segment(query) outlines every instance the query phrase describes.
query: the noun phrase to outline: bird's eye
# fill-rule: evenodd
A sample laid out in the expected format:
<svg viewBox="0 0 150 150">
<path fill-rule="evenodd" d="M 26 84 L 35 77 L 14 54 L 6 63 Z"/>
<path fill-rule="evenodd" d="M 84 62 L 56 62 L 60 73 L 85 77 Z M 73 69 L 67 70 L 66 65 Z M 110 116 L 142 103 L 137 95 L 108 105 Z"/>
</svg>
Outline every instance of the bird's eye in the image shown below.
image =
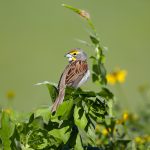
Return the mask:
<svg viewBox="0 0 150 150">
<path fill-rule="evenodd" d="M 73 53 L 74 56 L 78 55 L 76 54 L 78 53 Z"/>
</svg>

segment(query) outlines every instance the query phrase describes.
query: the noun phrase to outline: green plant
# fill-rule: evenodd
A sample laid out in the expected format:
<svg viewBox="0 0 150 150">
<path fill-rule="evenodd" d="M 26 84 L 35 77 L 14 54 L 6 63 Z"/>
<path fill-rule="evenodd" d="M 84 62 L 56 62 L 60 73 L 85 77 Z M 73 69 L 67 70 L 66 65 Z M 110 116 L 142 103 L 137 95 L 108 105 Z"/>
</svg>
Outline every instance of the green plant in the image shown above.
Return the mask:
<svg viewBox="0 0 150 150">
<path fill-rule="evenodd" d="M 89 15 L 86 11 L 82 10 L 63 4 L 63 6 L 72 10 L 78 14 L 85 19 L 89 25 L 93 33 L 89 35 L 95 54 L 90 58 L 93 60 L 92 67 L 92 75 L 93 83 L 98 82 L 101 86 L 99 92 L 89 91 L 85 91 L 79 88 L 78 89 L 68 88 L 66 90 L 64 101 L 58 108 L 57 112 L 54 114 L 50 114 L 50 108 L 48 107 L 39 108 L 33 112 L 28 114 L 24 114 L 8 109 L 2 109 L 0 116 L 1 116 L 0 137 L 0 148 L 6 150 L 46 150 L 60 150 L 68 150 L 72 149 L 79 150 L 85 149 L 86 150 L 111 150 L 116 149 L 114 150 L 126 149 L 130 148 L 131 141 L 126 128 L 126 124 L 125 119 L 119 123 L 113 114 L 112 108 L 113 104 L 113 94 L 106 87 L 106 70 L 104 66 L 104 58 L 105 60 L 104 52 L 99 39 L 98 35 Z M 52 101 L 53 103 L 57 95 L 57 89 L 55 84 L 47 82 L 37 84 L 40 85 L 46 85 L 49 91 L 49 92 Z"/>
</svg>

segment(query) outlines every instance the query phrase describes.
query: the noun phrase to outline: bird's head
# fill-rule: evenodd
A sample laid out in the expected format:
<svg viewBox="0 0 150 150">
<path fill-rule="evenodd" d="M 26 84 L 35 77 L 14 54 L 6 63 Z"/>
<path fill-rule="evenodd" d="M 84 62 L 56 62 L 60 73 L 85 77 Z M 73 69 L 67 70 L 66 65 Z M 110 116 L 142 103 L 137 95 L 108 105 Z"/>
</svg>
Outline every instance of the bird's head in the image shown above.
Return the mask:
<svg viewBox="0 0 150 150">
<path fill-rule="evenodd" d="M 77 60 L 81 60 L 85 61 L 87 58 L 87 56 L 85 52 L 82 51 L 84 50 L 77 48 L 73 48 L 75 49 L 72 49 L 65 55 L 68 59 L 69 62 L 72 62 Z"/>
</svg>

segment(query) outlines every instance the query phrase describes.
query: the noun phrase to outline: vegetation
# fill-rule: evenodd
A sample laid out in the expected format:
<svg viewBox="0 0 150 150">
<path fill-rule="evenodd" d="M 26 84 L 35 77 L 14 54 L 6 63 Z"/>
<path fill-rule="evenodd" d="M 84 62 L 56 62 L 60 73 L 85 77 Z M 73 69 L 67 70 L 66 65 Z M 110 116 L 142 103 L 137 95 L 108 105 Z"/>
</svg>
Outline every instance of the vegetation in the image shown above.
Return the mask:
<svg viewBox="0 0 150 150">
<path fill-rule="evenodd" d="M 91 45 L 91 49 L 93 49 L 94 54 L 90 57 L 93 61 L 92 66 L 92 76 L 93 84 L 98 84 L 99 92 L 89 91 L 85 91 L 80 88 L 76 89 L 67 87 L 64 101 L 58 108 L 57 112 L 55 114 L 51 114 L 49 107 L 39 108 L 33 112 L 27 114 L 19 113 L 9 108 L 1 110 L 0 119 L 1 117 L 0 136 L 0 148 L 6 150 L 45 150 L 68 149 L 83 150 L 81 149 L 90 150 L 117 150 L 134 149 L 132 150 L 141 149 L 145 149 L 149 147 L 150 138 L 146 124 L 150 123 L 148 112 L 141 110 L 142 118 L 126 112 L 121 115 L 116 115 L 118 110 L 114 104 L 114 95 L 107 87 L 107 81 L 114 84 L 117 82 L 123 82 L 125 77 L 125 72 L 118 71 L 117 73 L 112 73 L 106 76 L 106 70 L 104 66 L 104 62 L 105 58 L 104 53 L 104 49 L 101 45 L 98 35 L 88 12 L 78 9 L 72 7 L 64 4 L 63 6 L 72 10 L 86 20 L 91 30 L 92 34 L 89 35 L 92 43 L 81 41 L 87 45 Z M 57 88 L 55 84 L 47 82 L 43 82 L 36 85 L 45 85 L 48 89 L 52 103 L 53 103 L 57 95 Z M 14 95 L 12 91 L 8 95 L 11 101 Z M 148 111 L 148 104 L 147 109 Z"/>
</svg>

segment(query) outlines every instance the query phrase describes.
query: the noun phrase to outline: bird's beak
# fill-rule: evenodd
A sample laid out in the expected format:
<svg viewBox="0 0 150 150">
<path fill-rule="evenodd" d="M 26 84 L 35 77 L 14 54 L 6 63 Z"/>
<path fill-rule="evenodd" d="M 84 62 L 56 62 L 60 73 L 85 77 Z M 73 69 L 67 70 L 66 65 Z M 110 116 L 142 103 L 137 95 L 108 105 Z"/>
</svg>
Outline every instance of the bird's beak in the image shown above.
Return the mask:
<svg viewBox="0 0 150 150">
<path fill-rule="evenodd" d="M 74 57 L 70 54 L 69 53 L 64 56 L 67 57 L 69 62 L 72 62 Z"/>
<path fill-rule="evenodd" d="M 70 58 L 72 58 L 72 55 L 68 53 L 68 54 L 65 55 L 65 57 Z"/>
</svg>

